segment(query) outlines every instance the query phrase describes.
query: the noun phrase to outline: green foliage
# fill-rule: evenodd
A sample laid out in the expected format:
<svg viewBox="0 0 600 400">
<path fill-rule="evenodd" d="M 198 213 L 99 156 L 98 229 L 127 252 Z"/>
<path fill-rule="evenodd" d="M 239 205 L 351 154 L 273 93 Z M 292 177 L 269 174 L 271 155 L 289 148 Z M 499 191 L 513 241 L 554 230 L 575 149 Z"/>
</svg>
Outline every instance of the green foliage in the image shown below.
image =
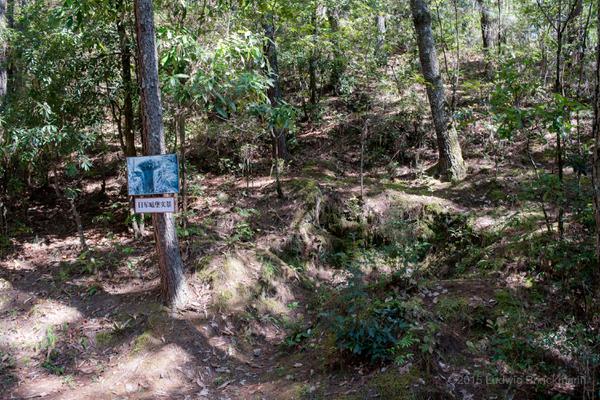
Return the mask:
<svg viewBox="0 0 600 400">
<path fill-rule="evenodd" d="M 394 358 L 394 363 L 399 366 L 401 366 L 405 364 L 413 358 L 413 353 L 407 352 L 419 341 L 410 331 L 400 339 L 397 343 L 395 347 L 392 351 Z"/>
<path fill-rule="evenodd" d="M 348 308 L 346 314 L 335 316 L 332 329 L 336 337 L 336 346 L 341 350 L 354 356 L 366 359 L 372 362 L 385 361 L 398 357 L 398 348 L 411 341 L 412 337 L 407 338 L 409 325 L 404 318 L 404 310 L 401 303 L 395 300 L 386 301 L 370 300 L 365 296 L 353 298 L 353 302 Z"/>
<path fill-rule="evenodd" d="M 242 106 L 252 103 L 263 103 L 267 101 L 266 92 L 269 82 L 264 73 L 265 64 L 262 52 L 262 38 L 249 31 L 237 32 L 219 40 L 214 44 L 204 46 L 198 42 L 191 32 L 185 28 L 177 27 L 161 27 L 158 31 L 160 42 L 159 49 L 161 53 L 160 61 L 163 86 L 166 93 L 171 95 L 176 103 L 190 107 L 197 105 L 209 112 L 214 112 L 223 119 L 228 119 Z"/>
<path fill-rule="evenodd" d="M 9 370 L 15 368 L 16 363 L 14 357 L 10 355 L 10 354 L 3 351 L 0 351 L 0 373 L 3 374 L 7 374 Z"/>
<path fill-rule="evenodd" d="M 313 336 L 313 331 L 311 327 L 307 329 L 303 329 L 294 331 L 285 338 L 284 343 L 287 347 L 295 348 L 301 345 L 305 341 Z"/>
<path fill-rule="evenodd" d="M 535 110 L 528 106 L 528 99 L 539 94 L 541 90 L 539 78 L 531 75 L 532 67 L 537 60 L 529 55 L 521 54 L 513 55 L 502 63 L 496 77 L 496 85 L 490 98 L 494 120 L 497 127 L 497 133 L 500 138 L 512 138 L 514 134 L 531 125 L 532 120 L 535 116 Z"/>
<path fill-rule="evenodd" d="M 60 353 L 56 349 L 58 342 L 59 337 L 55 332 L 53 327 L 49 326 L 46 330 L 46 334 L 40 346 L 40 350 L 45 353 L 45 357 L 43 362 L 42 367 L 47 370 L 51 373 L 55 375 L 60 375 L 64 374 L 65 368 L 59 364 L 59 360 Z"/>
<path fill-rule="evenodd" d="M 105 98 L 97 95 L 97 89 L 111 77 L 110 70 L 115 64 L 93 61 L 107 57 L 110 52 L 109 48 L 100 43 L 107 42 L 107 29 L 87 29 L 74 23 L 70 1 L 59 7 L 48 8 L 42 1 L 36 1 L 23 8 L 18 22 L 20 29 L 12 32 L 11 43 L 11 56 L 18 59 L 19 78 L 23 84 L 18 95 L 11 98 L 1 117 L 6 135 L 2 147 L 11 153 L 11 157 L 21 169 L 30 164 L 40 167 L 33 170 L 44 171 L 50 163 L 58 161 L 64 157 L 70 160 L 66 168 L 74 176 L 77 165 L 84 170 L 92 166 L 85 152 L 94 144 L 100 125 L 104 119 Z"/>
<path fill-rule="evenodd" d="M 42 363 L 42 367 L 48 371 L 50 373 L 54 375 L 63 375 L 65 371 L 65 367 L 57 364 L 55 359 L 57 356 L 55 352 L 52 352 L 50 357 L 47 359 Z"/>
<path fill-rule="evenodd" d="M 11 242 L 9 237 L 2 234 L 0 234 L 0 256 L 5 255 L 3 254 L 7 253 L 11 246 Z"/>
<path fill-rule="evenodd" d="M 180 226 L 177 226 L 177 233 L 178 237 L 183 238 L 187 238 L 197 236 L 201 236 L 204 232 L 204 231 L 201 226 L 193 225 L 187 225 L 185 228 Z"/>
<path fill-rule="evenodd" d="M 234 233 L 230 239 L 233 242 L 241 241 L 243 242 L 247 242 L 251 241 L 254 237 L 255 233 L 251 226 L 248 222 L 237 222 L 234 228 Z"/>
<path fill-rule="evenodd" d="M 90 286 L 89 286 L 86 291 L 86 294 L 90 297 L 94 296 L 97 292 L 101 290 L 101 286 L 95 284 Z"/>
</svg>

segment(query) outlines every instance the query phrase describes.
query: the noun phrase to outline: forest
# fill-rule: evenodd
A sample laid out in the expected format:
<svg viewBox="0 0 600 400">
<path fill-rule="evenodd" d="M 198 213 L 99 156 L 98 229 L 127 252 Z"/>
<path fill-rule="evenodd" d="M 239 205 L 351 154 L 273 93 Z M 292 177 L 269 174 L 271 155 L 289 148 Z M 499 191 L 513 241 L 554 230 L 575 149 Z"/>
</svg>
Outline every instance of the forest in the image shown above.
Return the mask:
<svg viewBox="0 0 600 400">
<path fill-rule="evenodd" d="M 504 399 L 600 400 L 600 0 L 0 0 L 0 399 L 212 399 L 217 400 Z"/>
</svg>

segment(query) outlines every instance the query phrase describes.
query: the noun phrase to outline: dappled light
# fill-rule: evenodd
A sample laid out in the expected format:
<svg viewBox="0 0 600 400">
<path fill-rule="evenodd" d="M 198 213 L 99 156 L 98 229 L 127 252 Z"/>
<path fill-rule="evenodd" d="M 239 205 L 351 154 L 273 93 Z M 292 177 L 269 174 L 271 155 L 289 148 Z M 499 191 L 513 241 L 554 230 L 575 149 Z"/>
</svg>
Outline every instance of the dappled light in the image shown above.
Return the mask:
<svg viewBox="0 0 600 400">
<path fill-rule="evenodd" d="M 168 1 L 134 0 L 94 1 L 0 0 L 0 399 L 103 400 L 293 400 L 514 399 L 595 400 L 600 398 L 600 41 L 600 6 L 597 0 L 410 0 Z"/>
</svg>

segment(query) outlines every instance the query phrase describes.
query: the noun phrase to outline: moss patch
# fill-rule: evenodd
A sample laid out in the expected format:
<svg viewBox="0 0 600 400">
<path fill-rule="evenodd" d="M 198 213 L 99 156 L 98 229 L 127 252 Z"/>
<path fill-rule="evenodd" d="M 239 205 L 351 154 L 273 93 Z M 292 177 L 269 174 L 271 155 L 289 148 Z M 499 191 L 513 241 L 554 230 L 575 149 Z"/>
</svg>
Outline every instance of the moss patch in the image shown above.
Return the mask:
<svg viewBox="0 0 600 400">
<path fill-rule="evenodd" d="M 132 353 L 139 353 L 150 349 L 159 343 L 159 340 L 154 337 L 150 331 L 146 331 L 134 339 L 132 345 Z"/>
<path fill-rule="evenodd" d="M 112 344 L 115 340 L 115 336 L 112 332 L 108 331 L 101 331 L 96 334 L 95 339 L 97 345 L 101 347 L 106 347 Z"/>
</svg>

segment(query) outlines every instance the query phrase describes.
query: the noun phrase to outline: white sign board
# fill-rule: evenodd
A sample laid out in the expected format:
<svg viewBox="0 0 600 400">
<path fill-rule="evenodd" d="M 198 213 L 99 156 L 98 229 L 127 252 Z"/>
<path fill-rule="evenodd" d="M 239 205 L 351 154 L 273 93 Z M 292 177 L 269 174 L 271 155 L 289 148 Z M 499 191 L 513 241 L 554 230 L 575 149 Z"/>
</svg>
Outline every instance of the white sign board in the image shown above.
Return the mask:
<svg viewBox="0 0 600 400">
<path fill-rule="evenodd" d="M 145 198 L 135 197 L 135 213 L 176 213 L 176 203 L 174 197 L 163 197 Z"/>
</svg>

